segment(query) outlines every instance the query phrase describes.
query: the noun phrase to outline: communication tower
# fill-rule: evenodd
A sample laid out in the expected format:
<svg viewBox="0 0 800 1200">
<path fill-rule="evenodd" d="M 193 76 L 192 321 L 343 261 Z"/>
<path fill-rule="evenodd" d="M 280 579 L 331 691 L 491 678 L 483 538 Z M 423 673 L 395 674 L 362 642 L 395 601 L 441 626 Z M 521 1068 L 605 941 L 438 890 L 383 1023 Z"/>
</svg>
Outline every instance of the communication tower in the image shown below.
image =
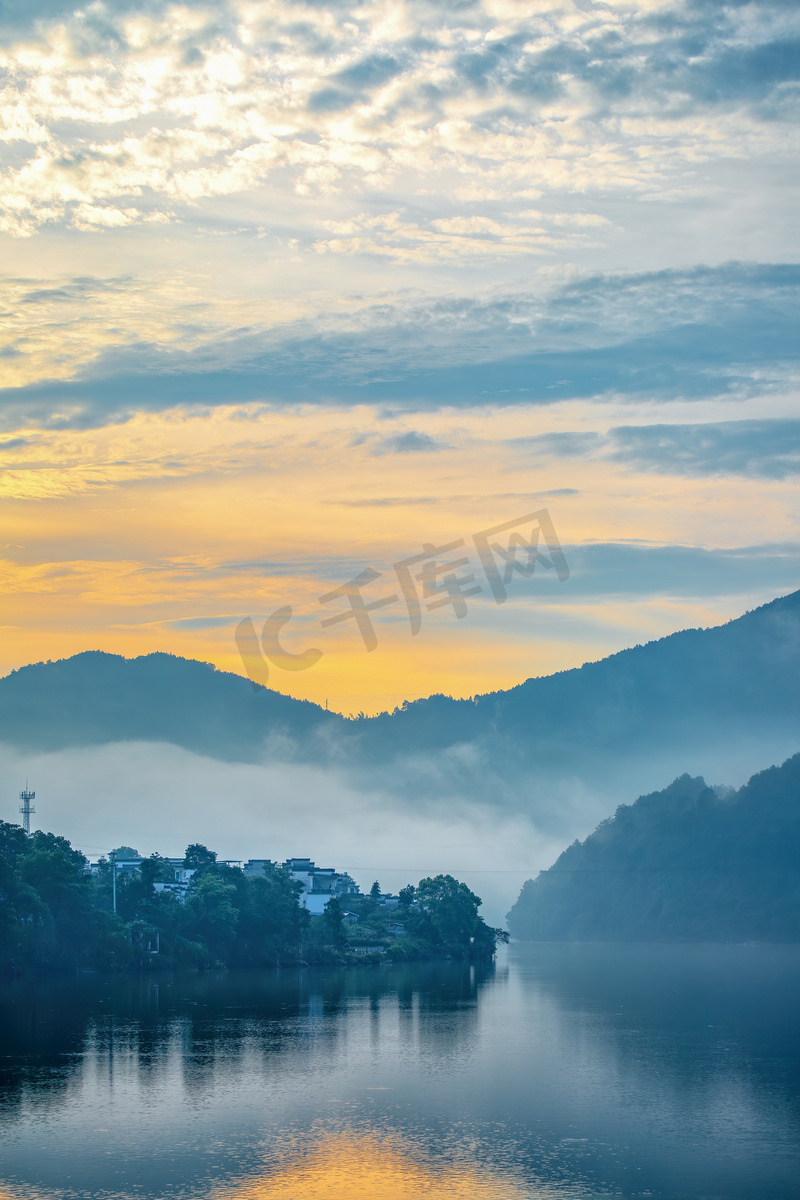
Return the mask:
<svg viewBox="0 0 800 1200">
<path fill-rule="evenodd" d="M 26 835 L 30 836 L 30 822 L 31 814 L 35 813 L 35 809 L 31 803 L 35 798 L 35 791 L 30 791 L 26 782 L 25 788 L 20 794 L 20 800 L 23 802 L 19 810 L 23 817 L 23 827 Z"/>
</svg>

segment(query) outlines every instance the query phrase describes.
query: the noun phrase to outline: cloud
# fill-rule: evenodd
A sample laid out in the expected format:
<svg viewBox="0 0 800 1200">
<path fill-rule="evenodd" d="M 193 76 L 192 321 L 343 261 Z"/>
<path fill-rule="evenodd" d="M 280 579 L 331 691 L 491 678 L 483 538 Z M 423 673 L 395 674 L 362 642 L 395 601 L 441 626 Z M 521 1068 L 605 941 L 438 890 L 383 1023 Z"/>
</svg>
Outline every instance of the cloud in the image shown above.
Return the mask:
<svg viewBox="0 0 800 1200">
<path fill-rule="evenodd" d="M 164 625 L 176 629 L 201 630 L 229 626 L 234 627 L 242 618 L 242 614 L 232 616 L 183 618 L 163 622 Z"/>
<path fill-rule="evenodd" d="M 85 231 L 146 219 L 190 220 L 197 200 L 277 186 L 283 195 L 327 195 L 334 189 L 357 203 L 402 185 L 414 196 L 421 178 L 444 194 L 454 179 L 508 197 L 549 189 L 568 194 L 595 190 L 660 196 L 700 160 L 736 158 L 753 150 L 790 163 L 797 149 L 788 129 L 798 103 L 797 11 L 768 3 L 687 5 L 670 0 L 654 5 L 519 6 L 414 4 L 407 17 L 335 3 L 240 5 L 231 0 L 184 4 L 107 0 L 80 7 L 52 0 L 24 6 L 5 1 L 0 61 L 5 81 L 0 134 L 13 149 L 3 174 L 6 230 L 25 237 L 54 222 Z M 386 242 L 373 236 L 368 252 L 380 253 Z M 347 252 L 362 252 L 351 240 Z"/>
<path fill-rule="evenodd" d="M 25 280 L 9 280 L 8 285 L 20 287 L 19 303 L 42 305 L 56 303 L 67 303 L 102 297 L 103 303 L 107 303 L 109 294 L 128 294 L 133 281 L 131 277 L 108 278 L 86 277 L 75 277 L 56 287 L 35 288 L 29 291 L 25 290 Z"/>
<path fill-rule="evenodd" d="M 532 451 L 536 457 L 540 457 L 545 460 L 581 458 L 590 455 L 604 444 L 604 435 L 594 432 L 566 431 L 513 439 L 511 444 L 519 448 Z"/>
<path fill-rule="evenodd" d="M 568 586 L 562 586 L 542 572 L 528 588 L 522 580 L 515 584 L 515 595 L 535 589 L 541 600 L 557 591 L 559 603 L 566 604 L 612 596 L 629 597 L 657 596 L 693 598 L 750 594 L 774 595 L 796 590 L 800 577 L 800 545 L 794 543 L 721 549 L 682 545 L 659 545 L 606 543 L 568 547 L 565 551 L 570 569 Z"/>
<path fill-rule="evenodd" d="M 396 59 L 389 55 L 378 54 L 365 58 L 334 74 L 330 78 L 336 86 L 329 86 L 311 95 L 309 99 L 308 107 L 311 112 L 337 112 L 346 109 L 359 102 L 364 103 L 369 101 L 370 89 L 379 88 L 402 72 L 402 68 Z"/>
<path fill-rule="evenodd" d="M 800 474 L 800 420 L 775 418 L 690 424 L 654 424 L 612 427 L 607 433 L 567 431 L 514 439 L 511 444 L 543 460 L 593 457 L 618 463 L 633 471 L 688 477 L 739 477 L 770 480 L 782 480 Z"/>
<path fill-rule="evenodd" d="M 144 337 L 125 345 L 113 344 L 126 295 L 105 296 L 101 288 L 91 300 L 92 321 L 76 339 L 74 376 L 0 390 L 0 411 L 6 429 L 23 423 L 80 428 L 125 419 L 134 412 L 233 404 L 340 406 L 385 405 L 410 411 L 555 403 L 568 399 L 639 397 L 656 400 L 754 396 L 791 382 L 800 358 L 800 265 L 730 264 L 713 268 L 581 277 L 541 295 L 519 294 L 482 300 L 454 297 L 355 307 L 342 317 L 325 314 L 290 323 L 217 333 L 192 294 L 183 309 L 179 286 L 167 288 L 151 313 L 143 280 L 130 285 Z M 52 300 L 53 362 L 64 335 L 60 295 Z M 103 306 L 109 306 L 115 320 L 106 330 L 102 323 Z M 47 344 L 47 322 L 41 321 L 36 346 Z M 553 454 L 566 450 L 564 439 L 547 443 Z M 44 296 L 48 289 L 27 287 L 28 292 Z M 20 289 L 9 288 L 9 305 Z"/>
<path fill-rule="evenodd" d="M 574 641 L 594 642 L 599 629 L 592 605 L 600 614 L 611 597 L 632 605 L 639 615 L 643 600 L 698 601 L 722 597 L 769 598 L 794 591 L 800 586 L 800 543 L 771 543 L 725 548 L 637 541 L 611 541 L 563 546 L 570 571 L 569 580 L 560 582 L 553 571 L 538 565 L 529 581 L 515 575 L 501 617 L 508 637 L 515 637 L 514 627 L 518 621 L 519 644 L 526 644 L 532 618 L 531 602 L 540 610 L 536 619 L 540 638 L 549 614 L 555 619 L 546 636 L 562 639 L 567 621 Z M 489 620 L 496 611 L 491 595 L 487 591 L 470 601 L 470 623 Z M 481 572 L 473 551 L 469 569 Z M 342 579 L 349 564 L 341 564 L 339 575 Z"/>
<path fill-rule="evenodd" d="M 635 470 L 686 476 L 736 476 L 780 480 L 800 474 L 800 420 L 774 419 L 736 421 L 707 424 L 624 426 L 611 429 L 609 437 L 611 450 L 606 456 Z"/>
<path fill-rule="evenodd" d="M 373 444 L 371 451 L 372 455 L 416 453 L 436 451 L 446 447 L 428 434 L 411 430 L 379 439 Z"/>
<path fill-rule="evenodd" d="M 384 508 L 435 504 L 439 502 L 436 497 L 377 497 L 352 500 L 338 500 L 334 502 L 339 506 L 357 508 L 364 507 L 371 508 L 375 507 Z"/>
<path fill-rule="evenodd" d="M 592 213 L 530 212 L 441 217 L 411 220 L 396 212 L 374 215 L 363 212 L 345 221 L 322 221 L 323 225 L 338 236 L 321 238 L 314 242 L 314 250 L 319 254 L 365 255 L 410 264 L 474 261 L 496 261 L 532 253 L 540 254 L 561 247 L 577 247 L 590 241 L 587 231 L 610 223 L 604 218 Z"/>
<path fill-rule="evenodd" d="M 738 45 L 722 48 L 707 62 L 693 62 L 684 69 L 687 89 L 694 99 L 707 103 L 740 103 L 742 99 L 759 103 L 759 113 L 768 116 L 791 115 L 786 110 L 789 102 L 796 113 L 800 103 L 800 96 L 795 86 L 787 95 L 786 84 L 800 84 L 800 38 L 783 36 L 757 45 Z"/>
</svg>

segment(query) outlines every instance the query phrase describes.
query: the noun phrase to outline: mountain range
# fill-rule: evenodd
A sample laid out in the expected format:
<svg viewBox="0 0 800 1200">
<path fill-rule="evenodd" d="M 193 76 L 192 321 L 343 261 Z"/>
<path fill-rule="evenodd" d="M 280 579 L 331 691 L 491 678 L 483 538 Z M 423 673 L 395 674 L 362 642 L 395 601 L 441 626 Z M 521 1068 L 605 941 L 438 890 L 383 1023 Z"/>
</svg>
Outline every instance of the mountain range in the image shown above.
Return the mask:
<svg viewBox="0 0 800 1200">
<path fill-rule="evenodd" d="M 364 871 L 366 886 L 377 876 L 396 887 L 433 870 L 454 872 L 482 896 L 494 924 L 508 911 L 522 880 L 551 865 L 574 838 L 586 838 L 602 819 L 636 795 L 654 795 L 677 775 L 740 788 L 753 774 L 800 752 L 800 592 L 794 592 L 717 627 L 685 630 L 574 669 L 527 680 L 516 687 L 459 701 L 437 694 L 374 717 L 350 719 L 194 660 L 158 653 L 131 659 L 94 651 L 19 668 L 0 680 L 0 770 L 8 779 L 2 814 L 15 819 L 14 794 L 27 775 L 40 794 L 38 818 L 91 853 L 124 842 L 178 854 L 189 831 L 227 856 L 309 854 Z M 701 795 L 705 782 L 680 785 Z"/>
<path fill-rule="evenodd" d="M 199 662 L 158 652 L 132 659 L 97 651 L 25 666 L 0 679 L 0 741 L 21 751 L 42 752 L 131 741 L 169 743 L 226 762 L 288 761 L 335 767 L 354 779 L 380 776 L 383 787 L 412 800 L 458 794 L 527 811 L 532 805 L 546 826 L 548 808 L 582 804 L 586 794 L 598 795 L 595 820 L 622 798 L 656 787 L 686 769 L 732 783 L 800 749 L 800 590 L 717 627 L 686 630 L 550 676 L 529 679 L 513 688 L 459 700 L 437 694 L 374 717 L 349 719 Z"/>
</svg>

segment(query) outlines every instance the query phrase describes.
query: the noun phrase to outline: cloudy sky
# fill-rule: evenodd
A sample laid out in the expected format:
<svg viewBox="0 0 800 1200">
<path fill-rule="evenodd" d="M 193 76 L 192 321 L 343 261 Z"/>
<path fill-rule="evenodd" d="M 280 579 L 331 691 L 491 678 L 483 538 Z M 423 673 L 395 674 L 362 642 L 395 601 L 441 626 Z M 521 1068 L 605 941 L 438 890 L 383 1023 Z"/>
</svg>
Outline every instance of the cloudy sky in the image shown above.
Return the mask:
<svg viewBox="0 0 800 1200">
<path fill-rule="evenodd" d="M 174 4 L 150 0 L 0 0 L 0 185 L 2 599 L 0 671 L 97 647 L 130 655 L 165 649 L 243 672 L 233 632 L 248 615 L 257 634 L 275 609 L 292 607 L 279 632 L 289 655 L 318 649 L 316 660 L 257 659 L 268 685 L 348 711 L 374 711 L 436 690 L 465 696 L 576 664 L 689 625 L 717 623 L 800 585 L 798 361 L 800 17 L 796 3 L 526 0 L 346 3 L 243 0 Z M 499 544 L 519 562 L 499 604 L 473 536 L 505 524 Z M 420 598 L 416 629 L 394 564 L 412 557 Z M 546 508 L 570 570 L 558 572 L 545 522 L 511 523 Z M 371 613 L 323 626 L 361 596 Z M 360 592 L 319 600 L 367 571 Z"/>
</svg>

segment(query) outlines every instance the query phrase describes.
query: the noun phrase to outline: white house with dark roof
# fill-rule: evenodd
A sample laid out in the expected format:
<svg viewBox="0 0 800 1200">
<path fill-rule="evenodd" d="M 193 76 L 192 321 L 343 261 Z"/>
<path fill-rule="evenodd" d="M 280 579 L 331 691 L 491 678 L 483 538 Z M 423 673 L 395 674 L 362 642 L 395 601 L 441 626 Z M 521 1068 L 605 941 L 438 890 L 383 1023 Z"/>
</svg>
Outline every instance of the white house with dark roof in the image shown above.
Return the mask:
<svg viewBox="0 0 800 1200">
<path fill-rule="evenodd" d="M 333 868 L 318 868 L 314 861 L 307 858 L 292 858 L 286 860 L 283 866 L 288 869 L 293 879 L 302 884 L 303 890 L 298 900 L 313 914 L 318 915 L 323 912 L 326 904 L 331 898 L 359 894 L 358 884 L 346 873 L 339 873 Z"/>
</svg>

